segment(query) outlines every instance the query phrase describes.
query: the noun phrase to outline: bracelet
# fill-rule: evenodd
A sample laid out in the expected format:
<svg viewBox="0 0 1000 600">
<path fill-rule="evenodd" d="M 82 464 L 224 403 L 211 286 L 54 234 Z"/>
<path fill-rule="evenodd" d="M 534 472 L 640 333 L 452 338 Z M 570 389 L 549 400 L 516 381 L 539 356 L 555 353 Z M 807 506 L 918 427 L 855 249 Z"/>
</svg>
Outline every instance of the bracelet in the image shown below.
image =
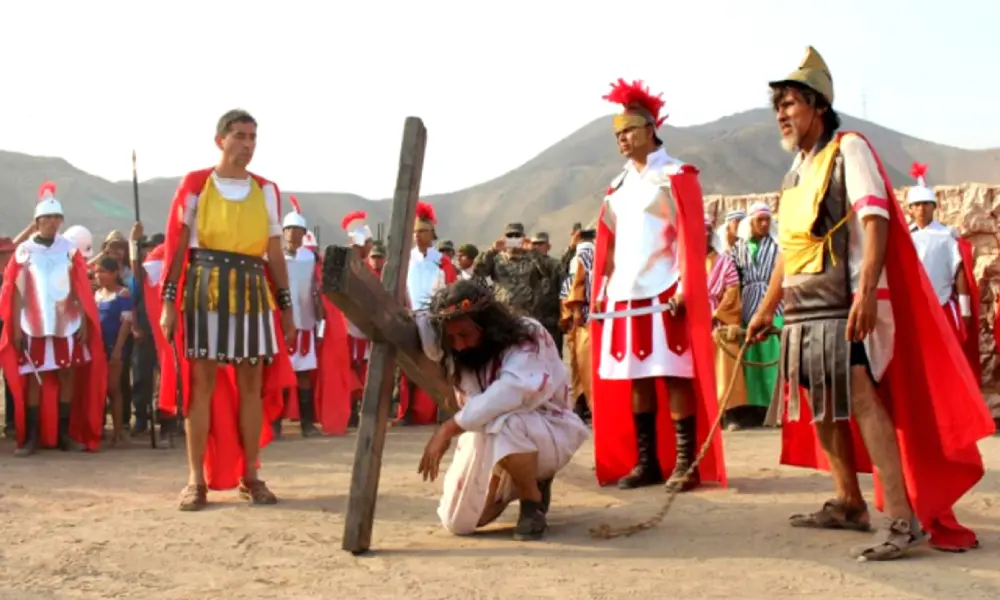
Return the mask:
<svg viewBox="0 0 1000 600">
<path fill-rule="evenodd" d="M 959 295 L 958 299 L 960 314 L 963 318 L 972 316 L 971 309 L 971 299 L 969 295 Z"/>
<path fill-rule="evenodd" d="M 178 286 L 176 282 L 167 281 L 162 284 L 161 298 L 165 301 L 175 302 L 177 297 Z"/>
<path fill-rule="evenodd" d="M 285 288 L 280 288 L 282 289 L 277 290 L 277 300 L 280 310 L 287 310 L 292 308 L 292 298 L 289 289 Z"/>
</svg>

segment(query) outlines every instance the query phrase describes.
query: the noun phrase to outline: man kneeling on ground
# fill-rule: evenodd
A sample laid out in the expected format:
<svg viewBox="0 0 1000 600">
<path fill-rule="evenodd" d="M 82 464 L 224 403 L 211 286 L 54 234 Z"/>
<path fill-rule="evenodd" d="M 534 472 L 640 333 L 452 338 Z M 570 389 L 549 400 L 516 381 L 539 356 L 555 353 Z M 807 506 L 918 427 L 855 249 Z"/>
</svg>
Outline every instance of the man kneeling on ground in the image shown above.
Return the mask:
<svg viewBox="0 0 1000 600">
<path fill-rule="evenodd" d="M 416 316 L 424 351 L 432 360 L 441 361 L 454 384 L 460 411 L 438 428 L 425 448 L 418 470 L 426 480 L 436 480 L 441 461 L 453 438 L 459 438 L 451 464 L 444 478 L 444 492 L 437 512 L 445 528 L 456 535 L 466 535 L 495 520 L 515 498 L 520 502 L 520 512 L 514 532 L 515 540 L 539 540 L 545 533 L 553 476 L 566 465 L 588 436 L 588 428 L 573 411 L 568 385 L 569 375 L 549 333 L 535 319 L 514 316 L 505 306 L 494 300 L 489 290 L 472 280 L 455 282 L 435 295 L 429 312 Z"/>
</svg>

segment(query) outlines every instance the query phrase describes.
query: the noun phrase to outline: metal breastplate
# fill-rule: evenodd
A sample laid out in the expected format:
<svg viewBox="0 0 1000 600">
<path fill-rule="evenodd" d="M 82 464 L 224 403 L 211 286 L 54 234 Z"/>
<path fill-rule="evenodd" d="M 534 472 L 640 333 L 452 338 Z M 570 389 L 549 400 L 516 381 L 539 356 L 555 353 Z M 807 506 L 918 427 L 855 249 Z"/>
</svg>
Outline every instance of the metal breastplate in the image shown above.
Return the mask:
<svg viewBox="0 0 1000 600">
<path fill-rule="evenodd" d="M 314 329 L 316 325 L 315 286 L 315 258 L 311 252 L 300 252 L 293 257 L 286 256 L 286 260 L 292 304 L 293 321 L 297 329 L 309 331 Z"/>
<path fill-rule="evenodd" d="M 23 304 L 20 319 L 22 330 L 31 337 L 70 337 L 79 330 L 83 317 L 82 313 L 72 300 L 72 286 L 71 275 L 72 260 L 68 252 L 54 250 L 50 251 L 35 250 L 24 257 L 23 265 L 16 282 Z"/>
<path fill-rule="evenodd" d="M 823 319 L 840 319 L 848 316 L 852 303 L 852 295 L 848 255 L 849 227 L 845 224 L 835 231 L 831 239 L 832 243 L 824 248 L 822 272 L 817 274 L 797 274 L 786 276 L 784 287 L 784 313 L 786 323 Z M 823 237 L 847 215 L 848 204 L 844 179 L 843 155 L 838 155 L 834 160 L 834 165 L 829 184 L 820 206 L 812 231 L 814 236 Z M 798 184 L 798 172 L 787 173 L 782 186 L 782 191 Z"/>
<path fill-rule="evenodd" d="M 671 244 L 671 248 L 666 252 L 667 239 L 664 233 L 668 224 L 663 215 L 660 194 L 666 193 L 668 204 L 675 201 L 668 189 L 634 176 L 630 182 L 628 177 L 622 186 L 609 198 L 615 219 L 615 230 L 614 269 L 607 288 L 607 295 L 610 300 L 642 299 L 655 297 L 672 286 L 679 279 L 679 271 L 676 259 L 677 249 L 676 239 Z"/>
</svg>

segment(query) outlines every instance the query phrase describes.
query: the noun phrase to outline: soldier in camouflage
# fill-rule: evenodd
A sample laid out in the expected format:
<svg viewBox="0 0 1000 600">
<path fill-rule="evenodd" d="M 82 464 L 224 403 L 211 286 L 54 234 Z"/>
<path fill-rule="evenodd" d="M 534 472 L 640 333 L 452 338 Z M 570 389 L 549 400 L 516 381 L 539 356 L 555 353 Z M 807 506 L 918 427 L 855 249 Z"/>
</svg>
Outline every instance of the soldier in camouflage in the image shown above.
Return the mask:
<svg viewBox="0 0 1000 600">
<path fill-rule="evenodd" d="M 473 268 L 475 276 L 482 279 L 489 278 L 493 283 L 494 297 L 517 313 L 538 320 L 556 340 L 562 340 L 559 328 L 560 308 L 560 292 L 563 273 L 560 262 L 533 249 L 525 249 L 525 229 L 521 223 L 512 223 L 507 226 L 503 239 L 497 241 L 493 248 L 478 255 Z M 557 348 L 562 356 L 562 346 L 557 341 Z"/>
</svg>

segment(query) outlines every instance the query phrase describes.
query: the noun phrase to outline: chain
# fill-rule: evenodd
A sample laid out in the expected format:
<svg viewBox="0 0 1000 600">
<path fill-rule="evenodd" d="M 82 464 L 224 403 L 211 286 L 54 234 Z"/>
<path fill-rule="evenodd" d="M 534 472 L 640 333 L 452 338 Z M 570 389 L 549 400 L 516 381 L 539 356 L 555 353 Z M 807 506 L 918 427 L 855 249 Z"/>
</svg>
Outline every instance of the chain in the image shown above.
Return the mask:
<svg viewBox="0 0 1000 600">
<path fill-rule="evenodd" d="M 670 482 L 665 488 L 667 496 L 661 508 L 647 520 L 627 526 L 615 528 L 607 524 L 602 524 L 589 529 L 592 537 L 609 540 L 621 537 L 629 537 L 639 532 L 657 527 L 666 517 L 675 499 L 710 449 L 712 441 L 720 428 L 734 388 L 734 384 L 744 365 L 757 366 L 773 366 L 777 361 L 766 363 L 750 363 L 744 360 L 744 353 L 751 344 L 744 339 L 737 354 L 733 357 L 736 363 L 719 407 L 717 416 L 706 438 L 695 459 L 681 477 Z M 719 348 L 729 353 L 724 346 L 725 342 L 717 329 L 713 338 Z M 773 329 L 769 335 L 775 334 Z"/>
</svg>

